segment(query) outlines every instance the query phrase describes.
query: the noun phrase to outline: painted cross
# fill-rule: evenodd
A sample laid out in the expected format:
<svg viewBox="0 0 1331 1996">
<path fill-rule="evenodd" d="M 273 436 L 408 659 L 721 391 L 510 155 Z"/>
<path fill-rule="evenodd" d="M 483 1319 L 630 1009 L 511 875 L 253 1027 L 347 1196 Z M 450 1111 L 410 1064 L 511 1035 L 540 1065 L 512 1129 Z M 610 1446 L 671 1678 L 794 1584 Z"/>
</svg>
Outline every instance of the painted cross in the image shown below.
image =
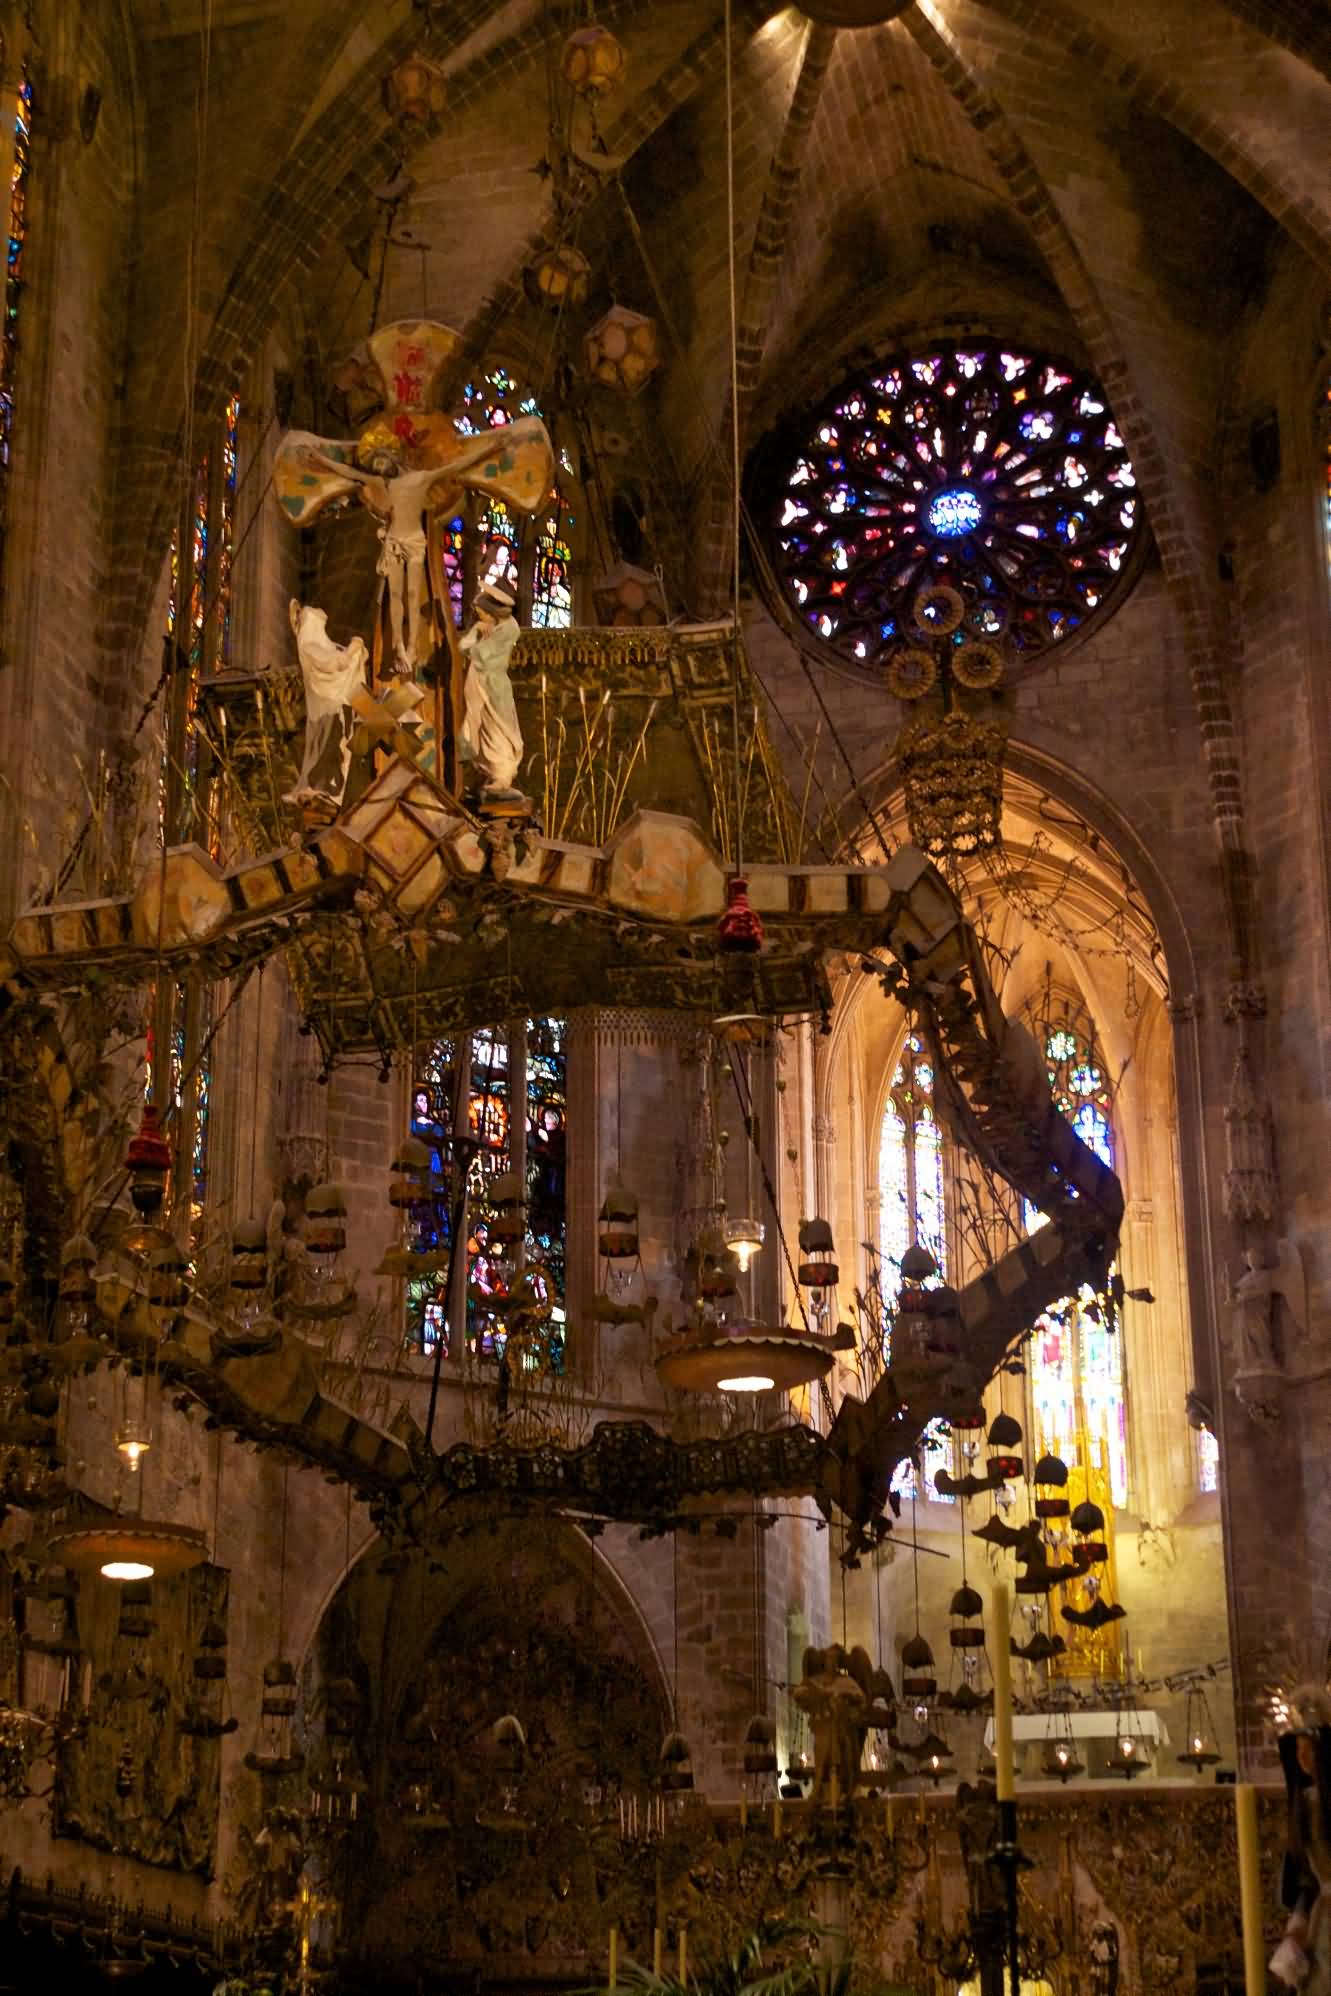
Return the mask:
<svg viewBox="0 0 1331 1996">
<path fill-rule="evenodd" d="M 554 453 L 542 420 L 531 416 L 465 436 L 446 413 L 432 407 L 443 366 L 460 348 L 460 335 L 440 323 L 423 320 L 394 322 L 371 335 L 367 349 L 384 398 L 382 409 L 355 440 L 328 440 L 300 431 L 288 431 L 276 455 L 274 485 L 280 505 L 295 526 L 308 526 L 328 505 L 355 495 L 379 520 L 381 607 L 375 645 L 376 678 L 385 634 L 399 673 L 409 681 L 446 646 L 451 663 L 436 679 L 447 691 L 437 702 L 435 736 L 442 746 L 441 779 L 449 790 L 458 789 L 462 667 L 443 565 L 440 525 L 471 491 L 501 500 L 508 506 L 532 515 L 548 498 L 554 479 Z"/>
</svg>

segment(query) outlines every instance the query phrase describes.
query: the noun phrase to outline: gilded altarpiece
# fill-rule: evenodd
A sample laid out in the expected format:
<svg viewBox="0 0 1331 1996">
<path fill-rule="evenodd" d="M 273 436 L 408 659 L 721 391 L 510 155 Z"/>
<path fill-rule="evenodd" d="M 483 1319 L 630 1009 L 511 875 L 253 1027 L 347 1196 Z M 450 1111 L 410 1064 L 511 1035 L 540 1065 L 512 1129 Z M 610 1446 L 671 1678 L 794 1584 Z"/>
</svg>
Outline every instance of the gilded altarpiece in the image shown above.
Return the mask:
<svg viewBox="0 0 1331 1996">
<path fill-rule="evenodd" d="M 85 1582 L 78 1603 L 78 1629 L 91 1686 L 86 1731 L 61 1746 L 52 1801 L 54 1832 L 159 1867 L 211 1877 L 216 1855 L 220 1787 L 221 1681 L 196 1674 L 196 1659 L 225 1654 L 215 1638 L 227 1625 L 229 1572 L 205 1564 L 175 1578 L 155 1582 L 137 1619 L 128 1611 L 120 1587 Z"/>
</svg>

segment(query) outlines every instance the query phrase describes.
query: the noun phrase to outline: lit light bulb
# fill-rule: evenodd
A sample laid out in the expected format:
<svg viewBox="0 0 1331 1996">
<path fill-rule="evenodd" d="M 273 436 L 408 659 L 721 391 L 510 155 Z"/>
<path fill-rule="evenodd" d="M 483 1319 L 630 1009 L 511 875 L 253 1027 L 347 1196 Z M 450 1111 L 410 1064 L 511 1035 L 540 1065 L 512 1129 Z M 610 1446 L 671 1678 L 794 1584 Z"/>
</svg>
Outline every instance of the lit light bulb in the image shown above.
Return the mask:
<svg viewBox="0 0 1331 1996">
<path fill-rule="evenodd" d="M 147 1440 L 135 1435 L 129 1435 L 116 1442 L 117 1450 L 125 1460 L 131 1473 L 138 1470 L 141 1460 L 148 1450 L 150 1444 Z"/>
<path fill-rule="evenodd" d="M 1120 1752 L 1124 1759 L 1130 1759 L 1135 1755 L 1136 1743 L 1134 1739 L 1128 1736 L 1121 1736 L 1118 1743 Z"/>
<path fill-rule="evenodd" d="M 1204 1749 L 1204 1743 L 1201 1736 L 1195 1735 L 1192 1742 L 1192 1749 L 1195 1754 L 1201 1754 Z"/>
<path fill-rule="evenodd" d="M 1070 1758 L 1070 1752 L 1068 1747 L 1064 1744 L 1059 1744 L 1056 1748 L 1056 1757 L 1061 1767 L 1066 1767 Z"/>
<path fill-rule="evenodd" d="M 112 1560 L 103 1564 L 100 1569 L 102 1576 L 110 1580 L 130 1582 L 148 1580 L 153 1577 L 155 1569 L 150 1563 L 137 1560 Z"/>
<path fill-rule="evenodd" d="M 718 1380 L 718 1390 L 733 1392 L 754 1393 L 772 1389 L 775 1383 L 773 1377 L 755 1374 L 737 1376 Z"/>
<path fill-rule="evenodd" d="M 931 1755 L 930 1765 L 933 1772 L 937 1773 L 941 1764 L 939 1755 L 935 1754 Z"/>
</svg>

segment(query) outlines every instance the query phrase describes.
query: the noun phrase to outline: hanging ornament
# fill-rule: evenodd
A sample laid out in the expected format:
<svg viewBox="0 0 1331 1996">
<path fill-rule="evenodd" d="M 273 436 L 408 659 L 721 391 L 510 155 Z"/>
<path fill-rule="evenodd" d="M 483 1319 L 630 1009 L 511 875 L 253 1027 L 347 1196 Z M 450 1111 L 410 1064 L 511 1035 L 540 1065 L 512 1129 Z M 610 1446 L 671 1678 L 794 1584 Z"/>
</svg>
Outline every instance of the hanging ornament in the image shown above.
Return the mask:
<svg viewBox="0 0 1331 1996">
<path fill-rule="evenodd" d="M 433 1158 L 429 1148 L 420 1138 L 409 1134 L 401 1142 L 391 1166 L 392 1175 L 388 1195 L 390 1205 L 399 1212 L 409 1212 L 430 1196 Z"/>
<path fill-rule="evenodd" d="M 1063 1784 L 1085 1772 L 1085 1765 L 1077 1754 L 1070 1713 L 1065 1710 L 1060 1715 L 1057 1729 L 1047 1741 L 1043 1761 L 1043 1772 L 1050 1777 L 1058 1779 Z"/>
<path fill-rule="evenodd" d="M 949 1635 L 950 1647 L 960 1650 L 984 1648 L 985 1635 L 982 1623 L 983 1601 L 978 1591 L 966 1582 L 952 1594 L 950 1612 L 954 1619 Z"/>
<path fill-rule="evenodd" d="M 607 1190 L 599 1216 L 598 1250 L 601 1258 L 611 1261 L 636 1260 L 639 1254 L 639 1201 L 636 1195 L 617 1185 Z"/>
<path fill-rule="evenodd" d="M 761 1249 L 765 1239 L 765 1224 L 749 1215 L 727 1220 L 724 1226 L 724 1236 L 727 1247 L 734 1256 L 741 1274 L 747 1274 L 753 1260 Z"/>
<path fill-rule="evenodd" d="M 617 86 L 625 74 L 628 58 L 624 47 L 608 29 L 594 23 L 573 31 L 565 41 L 561 58 L 562 74 L 577 96 L 596 99 L 607 94 Z"/>
<path fill-rule="evenodd" d="M 227 1632 L 223 1623 L 211 1618 L 205 1624 L 199 1636 L 199 1649 L 193 1659 L 192 1670 L 195 1678 L 207 1682 L 217 1682 L 225 1679 L 226 1671 L 224 1652 L 227 1644 Z"/>
<path fill-rule="evenodd" d="M 798 1268 L 798 1280 L 801 1285 L 817 1290 L 836 1286 L 839 1278 L 831 1226 L 826 1220 L 816 1217 L 800 1223 L 798 1236 L 801 1258 Z"/>
<path fill-rule="evenodd" d="M 1023 1438 L 1022 1428 L 1013 1417 L 1001 1410 L 990 1426 L 987 1436 L 991 1452 L 988 1458 L 988 1468 L 991 1481 L 997 1482 L 1019 1478 L 1024 1474 L 1024 1461 L 1019 1451 Z"/>
<path fill-rule="evenodd" d="M 656 323 L 654 319 L 615 303 L 585 336 L 584 349 L 587 373 L 599 384 L 634 396 L 643 388 L 660 363 Z"/>
<path fill-rule="evenodd" d="M 582 302 L 588 290 L 591 267 L 587 258 L 570 245 L 560 245 L 542 253 L 524 272 L 524 287 L 531 302 L 557 310 Z"/>
<path fill-rule="evenodd" d="M 1199 1684 L 1188 1687 L 1185 1722 L 1185 1736 L 1188 1742 L 1187 1749 L 1176 1756 L 1179 1763 L 1191 1766 L 1199 1773 L 1220 1761 L 1221 1756 L 1215 1744 L 1216 1734 L 1205 1692 Z"/>
<path fill-rule="evenodd" d="M 663 1742 L 658 1759 L 658 1784 L 663 1793 L 674 1794 L 691 1791 L 694 1787 L 694 1774 L 690 1748 L 683 1734 L 677 1730 L 669 1733 Z"/>
<path fill-rule="evenodd" d="M 143 1110 L 139 1130 L 129 1144 L 125 1161 L 130 1177 L 130 1197 L 136 1211 L 147 1220 L 153 1218 L 162 1207 L 171 1161 L 170 1147 L 161 1131 L 158 1110 L 152 1103 L 146 1103 Z"/>
<path fill-rule="evenodd" d="M 744 1739 L 743 1764 L 745 1775 L 764 1776 L 778 1772 L 778 1758 L 776 1750 L 776 1725 L 767 1715 L 757 1714 L 750 1720 Z"/>
<path fill-rule="evenodd" d="M 230 1287 L 244 1298 L 251 1299 L 266 1286 L 268 1274 L 268 1243 L 266 1222 L 254 1217 L 237 1222 L 231 1234 L 229 1278 Z"/>
<path fill-rule="evenodd" d="M 260 1774 L 278 1777 L 299 1773 L 304 1767 L 304 1755 L 293 1743 L 290 1731 L 297 1704 L 297 1675 L 294 1663 L 279 1656 L 263 1666 L 259 1727 L 254 1748 L 245 1757 L 245 1766 Z"/>
<path fill-rule="evenodd" d="M 727 906 L 718 925 L 718 945 L 723 954 L 751 954 L 759 952 L 763 947 L 764 933 L 761 921 L 748 899 L 746 878 L 734 874 L 727 883 Z"/>
<path fill-rule="evenodd" d="M 447 97 L 446 76 L 440 65 L 420 53 L 413 53 L 385 76 L 382 88 L 384 106 L 405 138 L 412 140 L 433 135 L 439 129 Z"/>
<path fill-rule="evenodd" d="M 1067 1465 L 1058 1456 L 1047 1452 L 1036 1464 L 1033 1475 L 1037 1493 L 1034 1509 L 1037 1517 L 1046 1520 L 1068 1517 L 1071 1507 L 1065 1492 L 1069 1475 Z"/>
<path fill-rule="evenodd" d="M 928 1700 L 933 1698 L 937 1691 L 934 1656 L 931 1647 L 917 1628 L 916 1634 L 905 1643 L 902 1652 L 902 1696 L 908 1700 Z"/>
<path fill-rule="evenodd" d="M 692 1392 L 756 1393 L 775 1389 L 787 1392 L 825 1377 L 833 1360 L 828 1342 L 796 1326 L 772 1327 L 741 1321 L 718 1322 L 705 1320 L 677 1337 L 655 1360 L 656 1373 L 665 1385 Z"/>
</svg>

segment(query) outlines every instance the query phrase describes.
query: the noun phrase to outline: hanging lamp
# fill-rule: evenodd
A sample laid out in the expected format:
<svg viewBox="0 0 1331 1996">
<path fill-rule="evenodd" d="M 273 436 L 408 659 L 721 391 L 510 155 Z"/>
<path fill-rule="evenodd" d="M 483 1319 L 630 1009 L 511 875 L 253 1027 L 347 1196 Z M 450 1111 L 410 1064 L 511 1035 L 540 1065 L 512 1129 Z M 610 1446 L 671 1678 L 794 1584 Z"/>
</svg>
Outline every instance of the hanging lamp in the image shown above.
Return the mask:
<svg viewBox="0 0 1331 1996">
<path fill-rule="evenodd" d="M 778 1328 L 741 1321 L 722 1324 L 713 1322 L 688 1331 L 655 1359 L 655 1370 L 664 1385 L 691 1392 L 754 1393 L 773 1390 L 787 1392 L 824 1378 L 832 1365 L 832 1351 L 815 1334 L 793 1326 Z"/>
</svg>

